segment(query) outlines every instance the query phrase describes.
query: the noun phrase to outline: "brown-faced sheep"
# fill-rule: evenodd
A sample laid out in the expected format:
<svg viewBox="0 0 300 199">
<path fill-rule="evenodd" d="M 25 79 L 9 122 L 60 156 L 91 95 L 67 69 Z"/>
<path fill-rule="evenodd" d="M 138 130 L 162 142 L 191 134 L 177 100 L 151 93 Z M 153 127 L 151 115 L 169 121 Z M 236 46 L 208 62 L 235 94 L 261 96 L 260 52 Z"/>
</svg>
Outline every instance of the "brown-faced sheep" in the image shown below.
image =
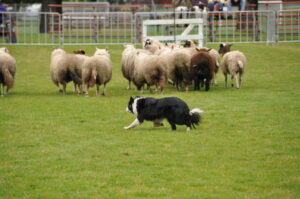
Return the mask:
<svg viewBox="0 0 300 199">
<path fill-rule="evenodd" d="M 198 53 L 194 55 L 191 59 L 191 64 L 190 68 L 191 74 L 191 78 L 194 79 L 194 90 L 200 90 L 200 83 L 203 83 L 205 80 L 205 90 L 208 91 L 210 87 L 210 82 L 213 78 L 215 69 L 215 61 L 209 53 L 209 50 L 203 48 L 201 49 L 200 49 Z"/>
<path fill-rule="evenodd" d="M 14 58 L 10 55 L 8 49 L 4 47 L 0 48 L 0 91 L 1 95 L 3 95 L 7 94 L 9 90 L 13 87 L 14 83 L 14 79 L 16 71 L 16 62 Z M 2 90 L 1 88 L 2 85 Z M 6 90 L 5 88 L 6 86 Z"/>
<path fill-rule="evenodd" d="M 67 54 L 64 50 L 60 49 L 54 49 L 51 55 L 50 71 L 52 80 L 57 87 L 59 88 L 60 83 L 63 87 L 63 89 L 58 90 L 64 94 L 66 93 L 66 86 L 68 82 L 73 81 L 75 90 L 76 92 L 76 86 L 80 86 L 82 84 L 81 75 L 80 70 L 81 72 L 82 62 L 79 60 L 78 55 L 72 54 Z"/>
<path fill-rule="evenodd" d="M 157 55 L 150 55 L 144 52 L 137 52 L 134 64 L 134 76 L 133 81 L 137 88 L 137 89 L 142 91 L 143 93 L 143 88 L 144 84 L 147 84 L 147 86 L 155 85 L 161 93 L 163 91 L 165 84 L 167 80 L 167 73 L 166 69 L 164 65 L 166 64 L 164 59 L 159 59 L 161 58 Z"/>
<path fill-rule="evenodd" d="M 225 77 L 225 85 L 227 88 L 227 74 L 231 75 L 232 84 L 232 88 L 234 86 L 234 82 L 234 78 L 236 83 L 236 87 L 238 90 L 241 86 L 242 81 L 242 77 L 245 71 L 246 65 L 246 58 L 244 54 L 242 52 L 238 51 L 230 51 L 230 49 L 231 45 L 221 44 L 220 47 L 219 51 L 223 56 L 221 62 L 221 68 Z M 239 74 L 239 79 L 237 78 L 237 74 Z"/>
<path fill-rule="evenodd" d="M 85 86 L 85 92 L 87 96 L 89 95 L 88 91 L 89 87 L 94 87 L 92 86 L 96 85 L 96 96 L 100 95 L 99 94 L 99 89 L 100 85 L 104 84 L 102 95 L 106 95 L 106 87 L 107 83 L 111 80 L 112 74 L 112 65 L 109 52 L 105 49 L 99 49 L 97 48 L 93 56 L 86 58 L 84 61 L 82 69 L 82 80 Z"/>
</svg>

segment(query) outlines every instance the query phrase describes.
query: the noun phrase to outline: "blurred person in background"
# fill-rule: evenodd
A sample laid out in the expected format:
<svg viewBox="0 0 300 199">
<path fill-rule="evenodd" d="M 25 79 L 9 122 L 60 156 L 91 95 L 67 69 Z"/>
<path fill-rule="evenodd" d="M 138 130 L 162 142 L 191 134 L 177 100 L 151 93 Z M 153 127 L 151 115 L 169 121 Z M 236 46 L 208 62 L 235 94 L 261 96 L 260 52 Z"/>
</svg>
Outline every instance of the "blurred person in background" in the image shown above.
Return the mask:
<svg viewBox="0 0 300 199">
<path fill-rule="evenodd" d="M 4 12 L 6 12 L 7 11 L 6 7 L 2 2 L 2 0 L 0 0 L 0 24 L 2 24 L 4 16 Z"/>
</svg>

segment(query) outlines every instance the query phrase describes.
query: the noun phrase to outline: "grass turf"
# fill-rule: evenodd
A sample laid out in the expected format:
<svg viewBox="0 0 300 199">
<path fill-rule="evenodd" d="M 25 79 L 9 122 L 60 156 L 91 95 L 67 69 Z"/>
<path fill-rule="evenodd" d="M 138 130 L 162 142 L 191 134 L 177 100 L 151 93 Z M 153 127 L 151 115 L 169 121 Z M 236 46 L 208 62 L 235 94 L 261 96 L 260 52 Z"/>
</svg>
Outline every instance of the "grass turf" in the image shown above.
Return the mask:
<svg viewBox="0 0 300 199">
<path fill-rule="evenodd" d="M 107 96 L 95 97 L 95 87 L 90 91 L 91 97 L 73 95 L 73 86 L 69 84 L 66 95 L 59 94 L 50 79 L 49 70 L 50 55 L 53 46 L 9 46 L 10 53 L 17 59 L 17 70 L 15 86 L 8 95 L 0 98 L 0 198 L 150 198 L 209 198 L 218 199 L 251 198 L 294 199 L 300 197 L 300 160 L 299 153 L 300 130 L 299 126 L 300 112 L 299 100 L 300 52 L 300 43 L 289 43 L 276 45 L 254 44 L 234 44 L 233 50 L 238 49 L 246 54 L 248 64 L 242 88 L 238 90 L 234 88 L 225 88 L 223 74 L 218 73 L 219 86 L 211 88 L 210 92 L 177 92 L 175 88 L 168 85 L 163 95 L 146 93 L 142 96 L 162 97 L 169 96 L 177 96 L 187 102 L 190 108 L 199 107 L 205 111 L 203 123 L 195 130 L 187 133 L 184 126 L 178 126 L 177 131 L 171 131 L 166 121 L 164 127 L 154 128 L 149 121 L 136 128 L 128 131 L 121 129 L 134 120 L 134 116 L 124 111 L 130 96 L 140 95 L 139 91 L 126 89 L 127 81 L 121 76 L 120 65 L 122 46 L 109 46 L 113 64 L 113 77 L 107 88 Z M 94 46 L 65 46 L 66 51 L 71 52 L 75 49 L 84 48 L 89 56 L 94 52 Z M 209 47 L 217 48 L 216 44 Z"/>
</svg>

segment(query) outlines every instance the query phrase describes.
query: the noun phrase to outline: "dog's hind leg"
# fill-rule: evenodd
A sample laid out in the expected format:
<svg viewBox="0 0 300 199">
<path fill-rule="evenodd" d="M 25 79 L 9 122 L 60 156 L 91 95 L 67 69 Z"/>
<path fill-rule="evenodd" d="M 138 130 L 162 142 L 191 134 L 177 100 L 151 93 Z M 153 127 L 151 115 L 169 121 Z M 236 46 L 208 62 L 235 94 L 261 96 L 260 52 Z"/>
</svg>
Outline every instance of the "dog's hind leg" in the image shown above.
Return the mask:
<svg viewBox="0 0 300 199">
<path fill-rule="evenodd" d="M 163 120 L 154 120 L 153 123 L 153 127 L 157 127 L 164 126 L 164 125 L 161 121 Z"/>
</svg>

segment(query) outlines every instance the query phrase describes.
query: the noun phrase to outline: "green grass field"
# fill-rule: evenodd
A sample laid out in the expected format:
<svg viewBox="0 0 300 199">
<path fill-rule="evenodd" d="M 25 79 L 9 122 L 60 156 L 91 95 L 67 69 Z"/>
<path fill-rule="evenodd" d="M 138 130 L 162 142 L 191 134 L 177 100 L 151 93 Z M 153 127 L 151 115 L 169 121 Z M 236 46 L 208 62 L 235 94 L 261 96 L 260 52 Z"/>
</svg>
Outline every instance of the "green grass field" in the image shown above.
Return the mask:
<svg viewBox="0 0 300 199">
<path fill-rule="evenodd" d="M 121 75 L 120 66 L 122 46 L 109 46 L 113 64 L 113 77 L 107 88 L 107 96 L 95 97 L 95 87 L 90 92 L 90 97 L 73 95 L 73 85 L 69 83 L 65 97 L 59 93 L 50 78 L 49 71 L 50 56 L 53 46 L 7 46 L 17 61 L 17 70 L 15 86 L 8 95 L 0 98 L 0 198 L 10 199 L 61 198 L 110 198 L 160 198 L 181 199 L 185 198 L 218 199 L 295 199 L 300 198 L 300 82 L 300 43 L 287 43 L 277 45 L 255 44 L 235 44 L 231 49 L 244 52 L 248 60 L 248 67 L 245 74 L 243 87 L 239 90 L 232 88 L 225 88 L 223 75 L 219 72 L 218 77 L 219 86 L 211 88 L 209 92 L 202 91 L 178 92 L 169 84 L 163 94 L 151 94 L 147 92 L 142 96 L 158 97 L 177 96 L 187 102 L 190 108 L 199 107 L 205 111 L 203 123 L 195 130 L 187 132 L 185 126 L 178 126 L 177 131 L 171 131 L 166 121 L 164 127 L 153 128 L 151 122 L 146 122 L 137 128 L 127 131 L 122 129 L 134 120 L 134 116 L 124 111 L 130 96 L 140 95 L 139 91 L 126 89 L 128 83 Z M 79 48 L 84 48 L 89 56 L 94 52 L 95 46 L 66 46 L 65 50 L 69 52 Z M 218 48 L 217 44 L 209 47 Z"/>
</svg>

